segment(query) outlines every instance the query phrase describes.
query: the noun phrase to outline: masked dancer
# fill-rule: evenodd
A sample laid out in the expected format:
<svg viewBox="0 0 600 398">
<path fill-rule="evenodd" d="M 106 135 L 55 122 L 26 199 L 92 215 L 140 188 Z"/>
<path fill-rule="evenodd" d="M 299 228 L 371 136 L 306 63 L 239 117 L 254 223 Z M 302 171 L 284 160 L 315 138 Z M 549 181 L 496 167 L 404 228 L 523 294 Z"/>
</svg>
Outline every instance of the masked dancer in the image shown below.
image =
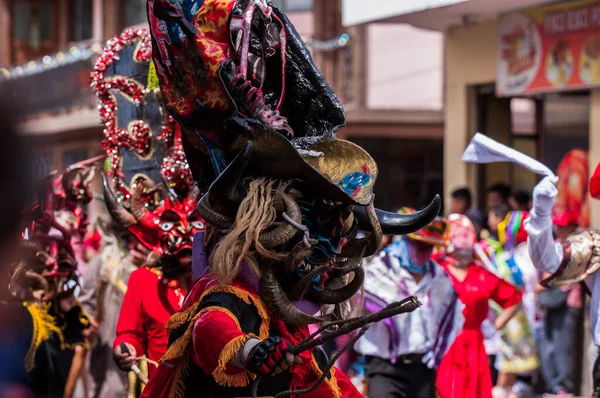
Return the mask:
<svg viewBox="0 0 600 398">
<path fill-rule="evenodd" d="M 324 329 L 319 337 L 309 335 L 308 324 L 337 320 L 337 333 L 344 333 L 376 317 L 347 321 L 351 301 L 363 284 L 362 256 L 373 255 L 380 247 L 382 234 L 411 233 L 430 223 L 440 210 L 438 198 L 424 211 L 410 216 L 376 211 L 372 204 L 377 165 L 365 151 L 350 142 L 335 139 L 334 132 L 346 122 L 341 104 L 315 65 L 306 47 L 285 14 L 268 1 L 230 0 L 179 1 L 150 0 L 147 7 L 153 42 L 153 56 L 167 109 L 182 126 L 186 154 L 196 182 L 206 191 L 197 207 L 207 222 L 206 252 L 210 271 L 195 283 L 181 310 L 169 320 L 169 349 L 142 396 L 149 397 L 228 397 L 273 396 L 289 394 L 311 397 L 348 397 L 361 396 L 344 375 L 336 371 L 317 344 L 338 336 L 333 329 Z M 401 311 L 413 310 L 417 301 L 413 298 L 395 308 Z M 358 229 L 365 231 L 365 238 L 357 238 Z"/>
<path fill-rule="evenodd" d="M 526 228 L 529 238 L 529 251 L 534 264 L 540 271 L 551 274 L 540 283 L 546 288 L 558 288 L 579 283 L 583 281 L 587 289 L 591 293 L 590 310 L 590 321 L 593 339 L 596 346 L 600 345 L 600 326 L 598 319 L 600 296 L 599 284 L 595 283 L 597 271 L 600 267 L 600 235 L 597 231 L 592 229 L 576 232 L 563 239 L 554 240 L 553 229 L 552 211 L 558 192 L 556 186 L 557 178 L 553 176 L 546 176 L 533 190 L 533 208 L 526 223 Z M 589 192 L 593 198 L 600 198 L 600 171 L 597 167 L 590 181 Z M 600 359 L 597 359 L 593 371 L 595 397 L 600 396 Z M 567 293 L 563 291 L 564 302 L 567 298 Z M 552 289 L 557 293 L 561 294 L 561 289 Z"/>
<path fill-rule="evenodd" d="M 30 321 L 21 331 L 30 336 L 30 345 L 23 361 L 30 378 L 32 390 L 36 396 L 57 396 L 72 397 L 81 372 L 86 350 L 89 346 L 84 332 L 89 326 L 89 320 L 73 292 L 78 285 L 77 266 L 74 256 L 73 243 L 84 238 L 88 222 L 84 207 L 92 198 L 90 185 L 95 169 L 82 165 L 74 165 L 61 176 L 51 175 L 39 182 L 33 201 L 25 208 L 25 228 L 23 234 L 21 258 L 13 273 L 9 289 L 29 316 Z"/>
<path fill-rule="evenodd" d="M 367 311 L 375 312 L 393 302 L 413 294 L 424 304 L 419 310 L 387 319 L 374 325 L 358 341 L 355 347 L 357 351 L 365 356 L 365 370 L 368 381 L 368 396 L 375 397 L 432 398 L 436 396 L 436 369 L 445 351 L 452 343 L 453 337 L 462 327 L 462 305 L 458 299 L 450 278 L 444 270 L 432 257 L 434 246 L 443 246 L 446 227 L 446 222 L 440 216 L 430 224 L 417 232 L 398 238 L 373 259 L 365 264 L 365 289 L 364 306 Z M 399 213 L 410 214 L 415 211 L 404 207 Z"/>
<path fill-rule="evenodd" d="M 165 326 L 170 316 L 180 308 L 191 283 L 191 266 L 192 242 L 194 234 L 204 229 L 204 222 L 195 209 L 199 195 L 184 155 L 178 126 L 162 107 L 160 93 L 151 60 L 150 38 L 147 30 L 127 30 L 110 42 L 97 60 L 92 77 L 92 85 L 100 102 L 100 113 L 105 126 L 105 139 L 103 144 L 108 157 L 108 169 L 104 179 L 104 196 L 107 207 L 115 222 L 136 238 L 150 253 L 143 266 L 130 274 L 117 325 L 114 343 L 114 355 L 117 365 L 126 371 L 138 365 L 138 358 L 143 357 L 148 364 L 148 375 L 152 376 L 156 363 L 167 351 L 167 338 Z M 139 379 L 146 381 L 144 374 Z"/>
<path fill-rule="evenodd" d="M 463 328 L 458 334 L 454 342 L 442 360 L 437 375 L 437 383 L 440 397 L 457 398 L 479 397 L 483 398 L 492 396 L 492 381 L 481 328 L 482 323 L 488 315 L 489 308 L 488 300 L 493 300 L 503 309 L 495 320 L 494 327 L 500 331 L 519 309 L 522 294 L 513 286 L 484 268 L 477 259 L 474 252 L 476 237 L 473 225 L 465 215 L 451 214 L 448 219 L 449 224 L 446 254 L 441 264 L 451 277 L 459 298 L 465 306 L 463 313 L 465 319 Z"/>
</svg>

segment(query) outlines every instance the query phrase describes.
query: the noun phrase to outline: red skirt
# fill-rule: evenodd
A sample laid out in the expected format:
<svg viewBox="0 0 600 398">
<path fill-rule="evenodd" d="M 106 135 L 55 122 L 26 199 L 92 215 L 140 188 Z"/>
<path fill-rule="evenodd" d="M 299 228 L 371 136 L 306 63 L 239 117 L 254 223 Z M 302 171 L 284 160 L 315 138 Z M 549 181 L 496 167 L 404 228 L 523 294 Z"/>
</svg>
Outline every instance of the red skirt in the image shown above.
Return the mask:
<svg viewBox="0 0 600 398">
<path fill-rule="evenodd" d="M 487 356 L 483 342 L 483 336 L 480 330 L 463 330 L 457 336 L 452 346 L 443 358 L 437 373 L 437 386 L 440 398 L 491 398 L 492 382 Z"/>
</svg>

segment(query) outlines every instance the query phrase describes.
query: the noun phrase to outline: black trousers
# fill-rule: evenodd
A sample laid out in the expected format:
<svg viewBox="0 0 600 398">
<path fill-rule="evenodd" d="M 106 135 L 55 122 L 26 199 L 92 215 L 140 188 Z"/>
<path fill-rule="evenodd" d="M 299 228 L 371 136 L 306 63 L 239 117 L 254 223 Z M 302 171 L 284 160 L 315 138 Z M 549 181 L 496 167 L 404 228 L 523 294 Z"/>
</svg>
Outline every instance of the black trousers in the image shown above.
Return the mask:
<svg viewBox="0 0 600 398">
<path fill-rule="evenodd" d="M 387 360 L 376 357 L 367 356 L 365 359 L 365 369 L 368 382 L 368 396 L 371 398 L 435 398 L 436 375 L 435 370 L 430 369 L 419 361 L 399 361 L 394 364 Z"/>
</svg>

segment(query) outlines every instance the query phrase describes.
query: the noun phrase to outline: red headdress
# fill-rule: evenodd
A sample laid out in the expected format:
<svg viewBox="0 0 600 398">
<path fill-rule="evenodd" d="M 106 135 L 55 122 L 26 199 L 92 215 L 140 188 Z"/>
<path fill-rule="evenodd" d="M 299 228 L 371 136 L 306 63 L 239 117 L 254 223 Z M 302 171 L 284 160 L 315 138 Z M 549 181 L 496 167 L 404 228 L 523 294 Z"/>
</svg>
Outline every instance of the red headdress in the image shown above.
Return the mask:
<svg viewBox="0 0 600 398">
<path fill-rule="evenodd" d="M 108 156 L 107 175 L 104 179 L 104 189 L 106 204 L 113 218 L 132 233 L 147 248 L 161 255 L 172 255 L 181 260 L 191 259 L 192 240 L 195 233 L 205 227 L 196 209 L 199 192 L 193 182 L 192 175 L 183 152 L 181 132 L 179 127 L 163 109 L 161 95 L 151 61 L 150 38 L 146 29 L 126 31 L 108 42 L 106 47 L 97 60 L 92 76 L 92 86 L 99 100 L 100 115 L 105 126 L 103 146 Z"/>
</svg>

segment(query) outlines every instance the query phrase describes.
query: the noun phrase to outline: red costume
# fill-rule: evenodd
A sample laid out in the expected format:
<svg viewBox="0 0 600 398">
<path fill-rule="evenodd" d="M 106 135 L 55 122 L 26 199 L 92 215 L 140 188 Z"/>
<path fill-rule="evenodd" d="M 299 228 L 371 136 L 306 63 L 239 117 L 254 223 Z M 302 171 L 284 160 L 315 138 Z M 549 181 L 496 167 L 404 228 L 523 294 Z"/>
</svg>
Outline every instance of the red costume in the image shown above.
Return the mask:
<svg viewBox="0 0 600 398">
<path fill-rule="evenodd" d="M 171 117 L 166 115 L 151 63 L 150 38 L 148 31 L 131 29 L 112 39 L 97 60 L 92 75 L 92 86 L 99 100 L 100 115 L 105 127 L 103 145 L 109 161 L 107 173 L 103 177 L 104 196 L 107 208 L 115 221 L 137 238 L 140 244 L 151 251 L 144 268 L 131 272 L 117 327 L 117 336 L 114 343 L 115 350 L 122 342 L 132 344 L 137 358 L 145 355 L 152 361 L 159 361 L 167 350 L 168 342 L 165 327 L 169 317 L 180 309 L 187 291 L 179 283 L 188 279 L 191 285 L 192 242 L 197 233 L 203 240 L 204 222 L 195 207 L 200 193 L 194 185 L 191 172 L 184 155 L 180 128 Z M 149 375 L 154 374 L 154 368 L 149 366 Z"/>
<path fill-rule="evenodd" d="M 227 364 L 250 337 L 255 336 L 264 339 L 272 333 L 282 337 L 294 345 L 309 335 L 308 326 L 299 326 L 291 332 L 284 322 L 271 315 L 252 287 L 238 281 L 229 286 L 220 286 L 213 276 L 207 275 L 196 282 L 186 299 L 180 313 L 173 317 L 168 326 L 173 330 L 170 335 L 171 347 L 148 385 L 143 392 L 142 397 L 206 396 L 231 397 L 251 396 L 251 381 L 255 376 L 245 369 Z M 263 380 L 259 388 L 259 396 L 271 396 L 288 388 L 301 389 L 311 386 L 321 376 L 325 358 L 321 349 L 301 353 L 302 364 L 293 366 L 288 374 Z M 308 398 L 333 397 L 340 398 L 362 397 L 344 373 L 334 368 L 324 382 L 314 392 L 301 395 Z M 257 314 L 260 320 L 258 324 L 252 314 Z M 216 382 L 206 381 L 212 377 Z"/>
<path fill-rule="evenodd" d="M 181 287 L 177 279 L 163 277 L 158 271 L 145 268 L 141 268 L 131 273 L 117 326 L 117 336 L 114 343 L 115 349 L 122 341 L 131 344 L 136 350 L 138 357 L 145 354 L 151 361 L 159 361 L 167 351 L 168 341 L 165 325 L 171 316 L 180 309 L 187 292 Z M 155 369 L 152 365 L 148 367 L 149 375 L 152 376 Z"/>
<path fill-rule="evenodd" d="M 469 398 L 473 397 L 482 398 L 491 397 L 492 383 L 491 375 L 483 341 L 481 325 L 488 315 L 489 307 L 488 301 L 493 300 L 503 308 L 507 308 L 513 306 L 521 301 L 522 295 L 515 287 L 485 269 L 468 255 L 463 254 L 467 260 L 464 264 L 459 257 L 447 257 L 439 263 L 446 270 L 451 277 L 459 299 L 465 306 L 463 311 L 464 321 L 463 329 L 459 332 L 450 348 L 442 360 L 437 375 L 437 383 L 439 396 L 443 398 Z M 451 215 L 449 221 L 451 237 L 449 251 L 467 252 L 466 248 L 470 247 L 472 252 L 472 246 L 475 242 L 475 235 L 472 225 L 465 216 Z M 463 281 L 459 280 L 449 269 L 450 265 L 459 265 L 467 268 Z"/>
</svg>

